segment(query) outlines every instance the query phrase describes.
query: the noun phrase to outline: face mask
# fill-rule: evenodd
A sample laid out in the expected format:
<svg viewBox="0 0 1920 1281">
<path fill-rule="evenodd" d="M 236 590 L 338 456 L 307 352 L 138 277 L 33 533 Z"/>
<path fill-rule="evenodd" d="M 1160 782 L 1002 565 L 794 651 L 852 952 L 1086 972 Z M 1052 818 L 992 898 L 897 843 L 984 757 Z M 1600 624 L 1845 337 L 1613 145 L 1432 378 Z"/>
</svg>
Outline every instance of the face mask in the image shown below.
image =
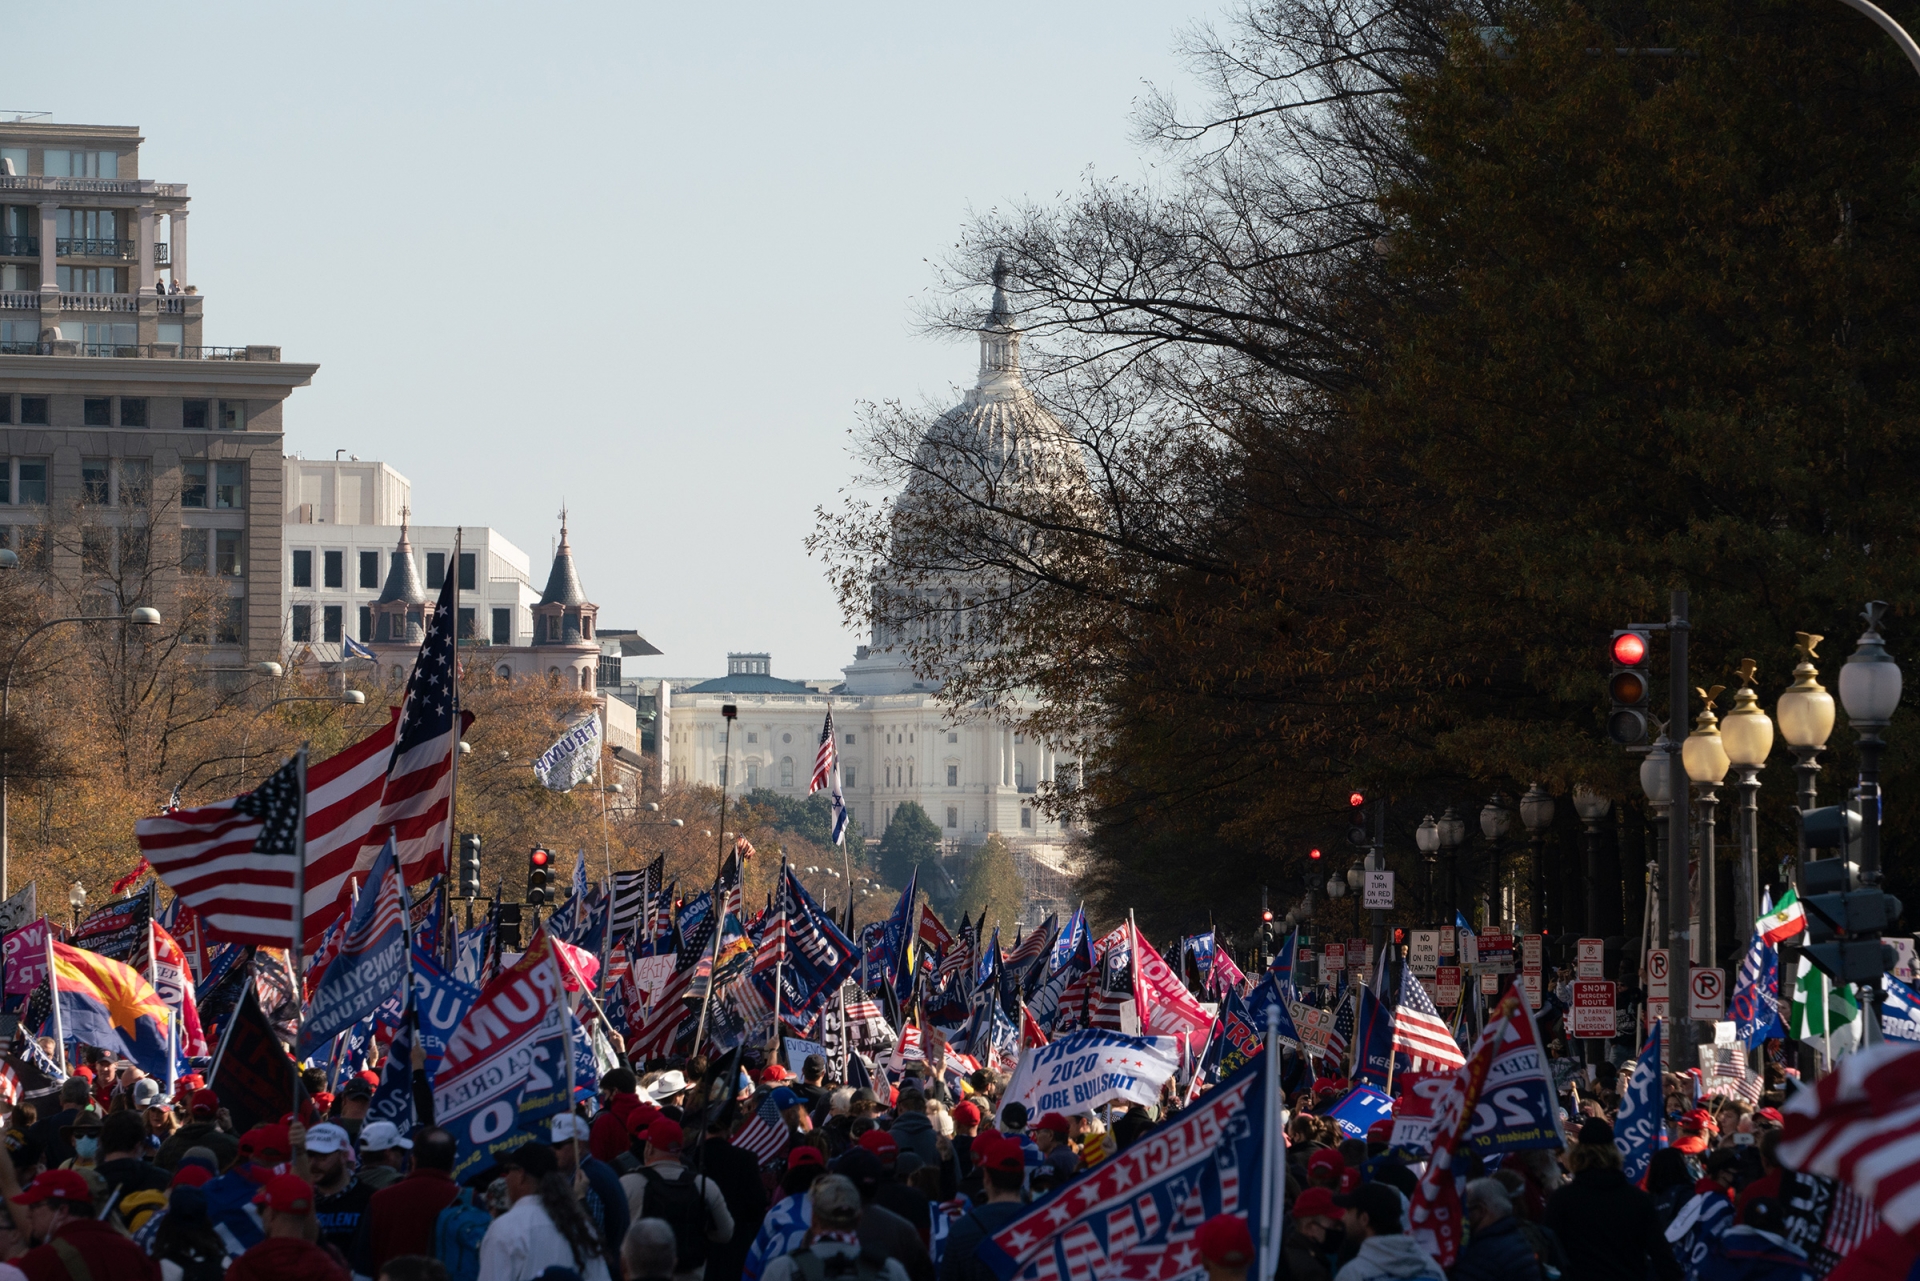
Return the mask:
<svg viewBox="0 0 1920 1281">
<path fill-rule="evenodd" d="M 97 1149 L 97 1138 L 90 1136 L 78 1138 L 75 1144 L 76 1152 L 80 1158 L 88 1160 L 94 1159 Z"/>
</svg>

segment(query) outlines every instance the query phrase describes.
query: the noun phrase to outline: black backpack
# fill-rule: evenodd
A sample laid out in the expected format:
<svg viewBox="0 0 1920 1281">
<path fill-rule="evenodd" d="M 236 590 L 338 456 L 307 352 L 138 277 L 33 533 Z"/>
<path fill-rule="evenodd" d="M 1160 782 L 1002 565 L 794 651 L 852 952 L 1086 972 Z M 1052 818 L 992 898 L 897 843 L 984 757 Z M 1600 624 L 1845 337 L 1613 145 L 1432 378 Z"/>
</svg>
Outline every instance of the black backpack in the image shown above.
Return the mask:
<svg viewBox="0 0 1920 1281">
<path fill-rule="evenodd" d="M 683 1168 L 678 1176 L 669 1178 L 650 1167 L 642 1167 L 639 1173 L 645 1182 L 640 1211 L 641 1216 L 663 1219 L 673 1230 L 676 1243 L 676 1274 L 704 1267 L 707 1260 L 710 1244 L 706 1236 L 710 1217 L 699 1178 L 693 1171 Z"/>
<path fill-rule="evenodd" d="M 867 1254 L 864 1249 L 852 1256 L 840 1255 L 830 1258 L 817 1255 L 808 1248 L 802 1248 L 787 1256 L 803 1281 L 885 1281 L 887 1274 L 883 1261 Z"/>
</svg>

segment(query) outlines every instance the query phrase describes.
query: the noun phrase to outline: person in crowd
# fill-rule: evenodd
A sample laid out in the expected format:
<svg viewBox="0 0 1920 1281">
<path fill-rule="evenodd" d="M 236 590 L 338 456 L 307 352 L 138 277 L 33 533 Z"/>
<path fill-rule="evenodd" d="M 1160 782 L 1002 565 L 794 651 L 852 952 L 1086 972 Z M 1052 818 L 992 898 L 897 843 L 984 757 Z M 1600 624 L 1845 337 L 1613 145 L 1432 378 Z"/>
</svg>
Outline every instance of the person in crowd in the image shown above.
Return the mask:
<svg viewBox="0 0 1920 1281">
<path fill-rule="evenodd" d="M 732 1144 L 728 1116 L 725 1108 L 714 1108 L 707 1117 L 689 1118 L 704 1130 L 704 1138 L 688 1163 L 718 1186 L 736 1227 L 729 1241 L 713 1244 L 707 1257 L 706 1281 L 739 1281 L 755 1231 L 766 1215 L 768 1202 L 757 1156 Z"/>
<path fill-rule="evenodd" d="M 316 1198 L 314 1213 L 323 1241 L 337 1250 L 361 1272 L 370 1270 L 366 1260 L 354 1258 L 355 1243 L 375 1190 L 356 1178 L 352 1140 L 343 1126 L 330 1122 L 315 1125 L 305 1136 L 305 1149 Z"/>
<path fill-rule="evenodd" d="M 706 1265 L 715 1245 L 730 1242 L 736 1227 L 722 1191 L 712 1180 L 689 1169 L 683 1161 L 683 1129 L 679 1123 L 663 1116 L 650 1125 L 643 1149 L 643 1168 L 621 1178 L 631 1218 L 662 1218 L 674 1231 L 678 1245 L 676 1275 L 687 1281 L 703 1281 Z"/>
<path fill-rule="evenodd" d="M 769 1263 L 763 1281 L 801 1281 L 815 1275 L 857 1275 L 854 1267 L 848 1266 L 864 1256 L 870 1275 L 876 1274 L 890 1281 L 908 1281 L 908 1273 L 899 1260 L 875 1253 L 863 1244 L 857 1229 L 864 1209 L 860 1193 L 847 1178 L 829 1174 L 816 1182 L 811 1192 L 811 1225 L 805 1241 L 798 1249 Z M 805 1260 L 818 1260 L 818 1271 L 810 1271 Z"/>
<path fill-rule="evenodd" d="M 194 1147 L 205 1147 L 215 1152 L 221 1170 L 229 1168 L 239 1156 L 237 1139 L 220 1126 L 220 1102 L 212 1090 L 203 1087 L 192 1090 L 188 1100 L 189 1119 L 163 1142 L 155 1159 L 162 1169 L 172 1170 L 178 1164 L 185 1151 Z"/>
<path fill-rule="evenodd" d="M 389 1260 L 404 1255 L 433 1255 L 434 1230 L 440 1213 L 453 1202 L 460 1189 L 451 1176 L 457 1156 L 457 1140 L 444 1128 L 433 1127 L 417 1133 L 412 1151 L 413 1169 L 404 1179 L 372 1194 L 367 1215 L 367 1260 L 376 1271 Z"/>
<path fill-rule="evenodd" d="M 88 1178 L 76 1170 L 55 1169 L 43 1171 L 25 1189 L 11 1199 L 17 1213 L 25 1211 L 32 1248 L 12 1263 L 30 1281 L 74 1281 L 82 1270 L 101 1281 L 160 1281 L 160 1266 L 114 1226 L 95 1218 L 96 1202 Z M 69 1263 L 76 1258 L 81 1267 L 76 1269 Z"/>
<path fill-rule="evenodd" d="M 561 1175 L 573 1184 L 576 1173 L 584 1177 L 587 1185 L 581 1196 L 583 1206 L 596 1227 L 611 1269 L 618 1265 L 613 1252 L 624 1238 L 630 1221 L 625 1194 L 614 1168 L 592 1156 L 590 1128 L 584 1118 L 570 1114 L 561 1114 L 551 1119 L 549 1133 Z"/>
<path fill-rule="evenodd" d="M 622 1241 L 621 1254 L 625 1281 L 672 1281 L 677 1254 L 676 1240 L 671 1226 L 658 1219 L 641 1219 L 633 1222 Z"/>
<path fill-rule="evenodd" d="M 895 1118 L 890 1133 L 900 1152 L 915 1154 L 925 1166 L 938 1167 L 940 1160 L 937 1134 L 927 1114 L 927 1099 L 919 1089 L 903 1089 L 900 1092 L 895 1109 Z"/>
<path fill-rule="evenodd" d="M 38 1144 L 48 1168 L 58 1168 L 75 1156 L 76 1152 L 65 1136 L 72 1128 L 82 1111 L 92 1106 L 91 1081 L 77 1071 L 61 1084 L 58 1093 L 59 1108 L 38 1120 L 27 1132 L 27 1136 Z"/>
<path fill-rule="evenodd" d="M 1279 1274 L 1280 1281 L 1331 1281 L 1345 1240 L 1342 1211 L 1336 1204 L 1332 1193 L 1325 1186 L 1310 1186 L 1300 1193 L 1292 1205 L 1288 1230 L 1283 1238 Z"/>
<path fill-rule="evenodd" d="M 781 1196 L 765 1214 L 746 1256 L 742 1271 L 743 1281 L 760 1281 L 767 1262 L 791 1251 L 802 1243 L 811 1223 L 811 1204 L 808 1196 L 812 1183 L 827 1173 L 826 1157 L 821 1149 L 807 1146 L 796 1146 L 787 1153 L 786 1168 L 780 1182 Z"/>
<path fill-rule="evenodd" d="M 233 1257 L 209 1220 L 204 1189 L 207 1172 L 188 1165 L 181 1170 L 189 1176 L 186 1182 L 177 1181 L 168 1196 L 168 1209 L 159 1216 L 147 1250 L 160 1265 L 162 1281 L 221 1281 Z"/>
<path fill-rule="evenodd" d="M 810 1110 L 817 1112 L 821 1105 L 829 1098 L 830 1092 L 824 1083 L 826 1070 L 825 1060 L 820 1055 L 810 1054 L 803 1059 L 801 1081 L 793 1087 L 807 1100 Z"/>
<path fill-rule="evenodd" d="M 791 1136 L 796 1136 L 809 1132 L 813 1128 L 807 1099 L 797 1091 L 783 1085 L 774 1088 L 769 1094 Z"/>
<path fill-rule="evenodd" d="M 165 1192 L 170 1183 L 168 1175 L 146 1159 L 148 1152 L 148 1127 L 143 1115 L 136 1111 L 122 1111 L 110 1115 L 103 1121 L 99 1137 L 99 1151 L 95 1169 L 107 1183 L 110 1193 L 118 1201 L 131 1194 L 143 1191 Z"/>
<path fill-rule="evenodd" d="M 363 1124 L 359 1138 L 358 1180 L 375 1192 L 391 1186 L 404 1176 L 407 1154 L 412 1149 L 412 1141 L 401 1136 L 397 1126 L 388 1121 L 374 1121 Z"/>
<path fill-rule="evenodd" d="M 488 1228 L 480 1250 L 480 1281 L 533 1281 L 551 1268 L 569 1269 L 584 1281 L 612 1281 L 597 1232 L 562 1175 L 552 1147 L 531 1141 L 498 1158 L 511 1207 Z"/>
<path fill-rule="evenodd" d="M 1221 1213 L 1203 1222 L 1195 1232 L 1195 1243 L 1210 1281 L 1247 1281 L 1249 1267 L 1255 1256 L 1251 1235 L 1245 1217 Z"/>
<path fill-rule="evenodd" d="M 1405 1234 L 1403 1218 L 1404 1203 L 1400 1193 L 1388 1184 L 1361 1183 L 1350 1192 L 1333 1198 L 1345 1212 L 1343 1224 L 1348 1244 L 1358 1246 L 1352 1258 L 1337 1271 L 1334 1281 L 1382 1281 L 1387 1278 L 1427 1281 L 1445 1281 L 1442 1269 L 1418 1243 Z"/>
<path fill-rule="evenodd" d="M 1663 1148 L 1653 1152 L 1645 1183 L 1645 1190 L 1652 1198 L 1662 1231 L 1670 1225 L 1681 1209 L 1694 1194 L 1695 1179 L 1689 1169 L 1686 1155 L 1672 1148 Z"/>
<path fill-rule="evenodd" d="M 1070 1127 L 1065 1117 L 1057 1112 L 1047 1112 L 1032 1128 L 1032 1138 L 1041 1155 L 1043 1164 L 1053 1170 L 1056 1182 L 1065 1181 L 1078 1171 L 1080 1157 L 1071 1144 L 1069 1134 Z"/>
<path fill-rule="evenodd" d="M 288 1173 L 271 1176 L 256 1195 L 262 1222 L 263 1238 L 236 1259 L 228 1270 L 227 1281 L 347 1281 L 348 1273 L 335 1251 L 313 1241 L 319 1230 L 314 1216 L 316 1200 L 314 1188 L 298 1175 Z"/>
<path fill-rule="evenodd" d="M 274 1175 L 275 1167 L 288 1162 L 292 1150 L 290 1126 L 260 1124 L 240 1137 L 239 1158 L 233 1167 L 205 1185 L 209 1216 L 231 1254 L 240 1255 L 263 1238 L 265 1225 L 254 1198 Z"/>
<path fill-rule="evenodd" d="M 642 1102 L 637 1093 L 636 1077 L 630 1068 L 617 1067 L 603 1074 L 599 1083 L 601 1109 L 591 1123 L 589 1140 L 593 1157 L 614 1167 L 621 1175 L 632 1171 L 623 1167 L 623 1159 L 637 1169 L 638 1161 L 630 1159 L 627 1115 Z"/>
<path fill-rule="evenodd" d="M 1557 1236 L 1567 1256 L 1569 1281 L 1642 1281 L 1649 1273 L 1659 1281 L 1680 1281 L 1682 1272 L 1663 1233 L 1652 1198 L 1627 1181 L 1609 1123 L 1592 1119 L 1581 1126 L 1566 1162 L 1574 1177 L 1551 1195 L 1544 1222 Z"/>
<path fill-rule="evenodd" d="M 954 1106 L 951 1113 L 954 1131 L 950 1141 L 953 1155 L 951 1163 L 951 1178 L 943 1178 L 943 1190 L 947 1196 L 957 1195 L 960 1189 L 972 1176 L 971 1148 L 978 1131 L 982 1115 L 979 1106 L 971 1100 L 964 1100 Z"/>
<path fill-rule="evenodd" d="M 1452 1281 L 1545 1281 L 1533 1248 L 1522 1231 L 1507 1189 L 1496 1179 L 1484 1178 L 1468 1182 L 1463 1201 L 1465 1219 L 1472 1233 L 1449 1275 Z"/>
<path fill-rule="evenodd" d="M 939 1272 L 939 1281 L 996 1281 L 996 1273 L 978 1256 L 981 1243 L 1025 1212 L 1022 1195 L 1026 1174 L 1025 1154 L 1016 1140 L 995 1135 L 982 1135 L 973 1144 L 973 1163 L 983 1174 L 986 1203 L 966 1209 L 950 1226 Z"/>
<path fill-rule="evenodd" d="M 826 1140 L 828 1155 L 836 1157 L 848 1150 L 853 1141 L 851 1131 L 853 1101 L 856 1091 L 847 1087 L 841 1087 L 831 1092 L 828 1097 L 829 1117 L 819 1130 Z"/>
<path fill-rule="evenodd" d="M 1750 1206 L 1763 1199 L 1776 1206 L 1779 1202 L 1782 1177 L 1782 1168 L 1778 1156 L 1778 1148 L 1783 1133 L 1779 1128 L 1763 1127 L 1759 1129 L 1755 1147 L 1762 1173 L 1741 1191 L 1737 1201 L 1736 1220 L 1742 1223 L 1748 1222 Z"/>
<path fill-rule="evenodd" d="M 898 1148 L 888 1131 L 876 1130 L 862 1136 L 859 1152 L 877 1161 L 878 1168 L 870 1179 L 865 1173 L 854 1179 L 864 1197 L 886 1208 L 909 1223 L 924 1245 L 931 1245 L 932 1202 L 926 1194 L 906 1183 L 899 1173 L 900 1158 Z M 838 1172 L 851 1174 L 855 1166 L 848 1164 L 856 1154 L 850 1153 L 834 1166 Z M 864 1162 L 855 1163 L 863 1172 L 869 1168 Z M 917 1164 L 917 1157 L 908 1157 L 909 1164 Z"/>
</svg>

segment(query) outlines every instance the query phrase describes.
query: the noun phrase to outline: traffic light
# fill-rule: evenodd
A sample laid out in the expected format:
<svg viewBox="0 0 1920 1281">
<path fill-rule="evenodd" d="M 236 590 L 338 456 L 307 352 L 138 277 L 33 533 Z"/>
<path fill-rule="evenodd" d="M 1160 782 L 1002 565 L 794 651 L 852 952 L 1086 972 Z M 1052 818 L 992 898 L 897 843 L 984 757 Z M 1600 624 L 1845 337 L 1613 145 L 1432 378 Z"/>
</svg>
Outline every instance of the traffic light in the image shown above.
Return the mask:
<svg viewBox="0 0 1920 1281">
<path fill-rule="evenodd" d="M 549 898 L 549 886 L 551 882 L 550 853 L 544 847 L 534 847 L 529 854 L 526 895 L 525 900 L 528 905 L 537 907 L 545 904 Z"/>
<path fill-rule="evenodd" d="M 458 897 L 472 899 L 480 897 L 481 837 L 473 833 L 464 833 L 460 839 L 459 888 Z"/>
<path fill-rule="evenodd" d="M 1322 858 L 1322 852 L 1318 847 L 1309 849 L 1309 860 L 1317 862 Z"/>
<path fill-rule="evenodd" d="M 1367 829 L 1365 812 L 1366 798 L 1362 792 L 1356 790 L 1349 793 L 1348 801 L 1349 808 L 1348 817 L 1349 826 L 1347 837 L 1349 843 L 1357 847 L 1365 847 L 1371 844 Z"/>
<path fill-rule="evenodd" d="M 1848 861 L 1857 862 L 1863 818 L 1853 802 L 1843 806 L 1829 806 L 1803 811 L 1801 817 L 1806 846 L 1810 850 L 1830 850 Z"/>
<path fill-rule="evenodd" d="M 1807 939 L 1799 951 L 1836 982 L 1844 983 L 1878 983 L 1882 974 L 1896 962 L 1896 952 L 1881 940 L 1882 933 L 1896 923 L 1903 908 L 1900 900 L 1872 886 L 1852 888 L 1850 868 L 1842 857 L 1808 861 L 1801 870 L 1800 886 L 1806 911 Z"/>
<path fill-rule="evenodd" d="M 1613 633 L 1609 650 L 1612 668 L 1608 689 L 1611 705 L 1607 726 L 1608 736 L 1620 745 L 1635 745 L 1645 742 L 1648 736 L 1650 683 L 1648 675 L 1650 651 L 1648 633 L 1631 630 L 1618 630 Z"/>
<path fill-rule="evenodd" d="M 496 921 L 501 949 L 511 951 L 518 951 L 521 947 L 522 908 L 520 904 L 502 903 L 498 906 Z"/>
</svg>

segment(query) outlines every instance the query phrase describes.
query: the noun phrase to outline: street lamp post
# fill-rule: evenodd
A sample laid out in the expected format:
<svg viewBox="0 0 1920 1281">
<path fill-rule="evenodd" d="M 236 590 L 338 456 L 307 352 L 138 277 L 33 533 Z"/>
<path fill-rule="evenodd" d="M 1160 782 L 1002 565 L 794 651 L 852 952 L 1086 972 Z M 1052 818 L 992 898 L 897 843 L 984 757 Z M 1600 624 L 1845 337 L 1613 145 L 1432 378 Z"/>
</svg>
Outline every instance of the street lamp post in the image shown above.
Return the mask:
<svg viewBox="0 0 1920 1281">
<path fill-rule="evenodd" d="M 1689 780 L 1698 788 L 1701 807 L 1698 914 L 1699 925 L 1698 952 L 1700 965 L 1712 969 L 1718 962 L 1716 923 L 1715 814 L 1718 788 L 1731 764 L 1714 712 L 1715 700 L 1724 686 L 1696 690 L 1705 704 L 1682 747 L 1682 763 Z"/>
<path fill-rule="evenodd" d="M 243 734 L 243 745 L 239 763 L 241 788 L 245 789 L 247 761 L 249 755 L 251 730 L 265 712 L 279 705 L 295 703 L 322 703 L 346 706 L 365 705 L 365 693 L 357 690 L 348 690 L 341 694 L 320 696 L 292 696 L 275 699 L 262 706 L 249 719 Z M 461 747 L 465 750 L 468 745 L 462 740 Z"/>
<path fill-rule="evenodd" d="M 1439 826 L 1433 815 L 1427 814 L 1415 830 L 1415 842 L 1426 867 L 1427 883 L 1428 915 L 1430 920 L 1438 920 L 1439 914 L 1438 904 L 1434 900 L 1433 879 L 1440 842 Z"/>
<path fill-rule="evenodd" d="M 1458 851 L 1465 840 L 1466 833 L 1465 820 L 1458 815 L 1454 807 L 1449 805 L 1437 822 L 1440 849 L 1445 859 L 1447 887 L 1447 902 L 1458 903 L 1460 897 L 1458 867 Z"/>
<path fill-rule="evenodd" d="M 1496 791 L 1478 814 L 1480 827 L 1492 850 L 1492 870 L 1490 904 L 1490 919 L 1500 922 L 1504 928 L 1507 920 L 1503 860 L 1503 840 L 1511 828 L 1512 814 L 1505 806 L 1503 797 Z"/>
<path fill-rule="evenodd" d="M 82 913 L 85 907 L 88 895 L 85 886 L 78 880 L 71 883 L 69 891 L 69 901 L 76 930 L 80 922 Z"/>
<path fill-rule="evenodd" d="M 1546 920 L 1544 838 L 1553 821 L 1555 806 L 1554 798 L 1535 782 L 1521 798 L 1519 807 L 1522 824 L 1528 831 L 1531 863 L 1530 925 L 1534 933 L 1544 935 Z"/>
<path fill-rule="evenodd" d="M 1721 724 L 1721 736 L 1731 765 L 1737 769 L 1740 794 L 1739 859 L 1735 866 L 1734 900 L 1742 914 L 1736 928 L 1743 948 L 1748 944 L 1759 915 L 1758 812 L 1759 773 L 1772 749 L 1774 724 L 1761 709 L 1753 683 L 1758 671 L 1754 659 L 1743 659 L 1737 670 L 1742 684 L 1735 696 L 1734 706 Z"/>
<path fill-rule="evenodd" d="M 1794 684 L 1777 699 L 1776 711 L 1780 732 L 1795 757 L 1798 809 L 1803 813 L 1817 806 L 1818 754 L 1825 749 L 1835 721 L 1835 704 L 1832 696 L 1820 683 L 1814 662 L 1817 646 L 1824 638 L 1817 634 L 1801 632 L 1795 634 L 1800 661 L 1793 670 Z M 1799 836 L 1797 863 L 1804 864 L 1806 853 L 1804 829 Z"/>
<path fill-rule="evenodd" d="M 1667 866 L 1667 820 L 1672 796 L 1671 741 L 1663 731 L 1641 764 L 1639 771 L 1639 781 L 1654 816 L 1653 826 L 1655 849 L 1649 881 L 1649 909 L 1646 915 L 1646 932 L 1642 941 L 1643 953 L 1654 948 L 1656 940 L 1665 937 L 1661 925 L 1666 918 L 1664 907 L 1653 888 L 1659 882 L 1660 870 Z"/>
<path fill-rule="evenodd" d="M 1610 813 L 1612 801 L 1582 784 L 1574 788 L 1572 798 L 1575 811 L 1585 825 L 1584 840 L 1586 892 L 1584 898 L 1585 933 L 1587 937 L 1601 937 L 1601 928 L 1599 906 L 1601 883 L 1599 867 L 1599 852 L 1601 836 L 1600 822 Z"/>
<path fill-rule="evenodd" d="M 1887 603 L 1876 601 L 1868 602 L 1863 613 L 1868 626 L 1842 667 L 1839 681 L 1841 702 L 1859 739 L 1860 761 L 1859 784 L 1862 823 L 1859 880 L 1862 885 L 1876 885 L 1880 879 L 1880 856 L 1882 811 L 1879 787 L 1880 759 L 1885 746 L 1882 735 L 1899 703 L 1904 678 L 1898 665 L 1887 652 L 1878 628 Z"/>
<path fill-rule="evenodd" d="M 42 624 L 22 639 L 10 658 L 4 678 L 0 683 L 0 900 L 9 896 L 9 861 L 8 816 L 10 761 L 10 687 L 16 664 L 29 643 L 42 633 L 60 625 L 126 622 L 136 626 L 159 626 L 162 620 L 158 610 L 148 606 L 140 606 L 125 614 L 72 616 L 53 619 Z M 0 568 L 10 568 L 15 562 L 0 561 Z"/>
<path fill-rule="evenodd" d="M 1353 935 L 1357 936 L 1360 930 L 1362 895 L 1364 889 L 1366 868 L 1357 856 L 1346 873 L 1346 882 L 1352 894 L 1354 909 Z"/>
</svg>

